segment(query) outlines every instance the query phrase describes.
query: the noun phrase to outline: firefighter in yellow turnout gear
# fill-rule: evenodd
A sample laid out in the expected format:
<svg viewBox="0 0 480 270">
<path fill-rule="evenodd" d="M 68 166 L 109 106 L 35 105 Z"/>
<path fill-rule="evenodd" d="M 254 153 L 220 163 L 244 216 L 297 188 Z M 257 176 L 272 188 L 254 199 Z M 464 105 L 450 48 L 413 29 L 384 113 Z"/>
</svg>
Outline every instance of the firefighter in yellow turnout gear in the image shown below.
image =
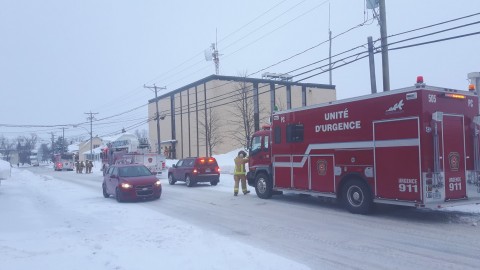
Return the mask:
<svg viewBox="0 0 480 270">
<path fill-rule="evenodd" d="M 248 163 L 248 158 L 246 158 L 246 154 L 245 151 L 239 151 L 238 155 L 234 160 L 235 164 L 234 175 L 234 179 L 235 183 L 234 188 L 234 196 L 238 196 L 239 185 L 239 181 L 241 181 L 242 189 L 242 190 L 244 194 L 245 195 L 251 192 L 246 188 L 246 175 L 245 164 Z"/>
</svg>

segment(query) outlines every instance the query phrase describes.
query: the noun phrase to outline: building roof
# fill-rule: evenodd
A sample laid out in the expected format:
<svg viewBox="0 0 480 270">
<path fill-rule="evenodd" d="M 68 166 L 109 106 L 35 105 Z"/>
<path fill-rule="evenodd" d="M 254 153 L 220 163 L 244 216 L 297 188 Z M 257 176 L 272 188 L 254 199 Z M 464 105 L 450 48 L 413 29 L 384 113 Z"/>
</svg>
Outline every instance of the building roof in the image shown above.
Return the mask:
<svg viewBox="0 0 480 270">
<path fill-rule="evenodd" d="M 67 146 L 68 152 L 78 152 L 79 150 L 79 143 L 75 143 Z"/>
<path fill-rule="evenodd" d="M 319 88 L 335 90 L 335 85 L 324 84 L 308 83 L 302 83 L 290 81 L 265 79 L 233 76 L 216 75 L 214 74 L 179 88 L 171 91 L 158 97 L 158 100 L 186 90 L 198 85 L 211 81 L 215 80 L 232 81 L 238 82 L 259 83 L 265 83 L 263 84 L 271 83 L 288 86 L 287 85 L 301 86 Z M 149 104 L 155 102 L 155 98 L 148 100 Z"/>
</svg>

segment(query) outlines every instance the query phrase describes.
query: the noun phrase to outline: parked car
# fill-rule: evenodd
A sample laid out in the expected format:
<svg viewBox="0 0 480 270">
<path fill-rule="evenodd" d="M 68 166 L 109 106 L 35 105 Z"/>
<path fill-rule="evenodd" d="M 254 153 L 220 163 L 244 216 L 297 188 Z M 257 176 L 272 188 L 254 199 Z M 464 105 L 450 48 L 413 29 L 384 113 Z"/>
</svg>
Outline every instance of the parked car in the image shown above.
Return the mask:
<svg viewBox="0 0 480 270">
<path fill-rule="evenodd" d="M 158 199 L 160 198 L 162 191 L 161 181 L 144 165 L 136 164 L 127 165 L 123 164 L 119 165 L 113 165 L 109 167 L 104 176 L 103 185 L 102 183 L 103 194 L 105 198 L 109 198 L 111 194 L 114 195 L 118 202 L 129 200 Z"/>
<path fill-rule="evenodd" d="M 188 157 L 190 158 L 181 159 L 168 170 L 168 179 L 170 185 L 174 185 L 178 181 L 184 181 L 188 187 L 190 187 L 199 182 L 210 182 L 210 184 L 214 186 L 218 184 L 220 176 L 220 169 L 215 158 L 211 157 Z"/>
</svg>

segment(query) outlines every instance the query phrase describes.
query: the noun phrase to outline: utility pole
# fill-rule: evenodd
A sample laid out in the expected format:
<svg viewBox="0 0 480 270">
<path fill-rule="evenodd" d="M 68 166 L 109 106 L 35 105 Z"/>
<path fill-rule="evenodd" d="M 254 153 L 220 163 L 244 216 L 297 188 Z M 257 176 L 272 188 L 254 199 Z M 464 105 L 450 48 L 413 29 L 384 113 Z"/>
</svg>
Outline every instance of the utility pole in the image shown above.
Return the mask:
<svg viewBox="0 0 480 270">
<path fill-rule="evenodd" d="M 158 95 L 157 93 L 158 89 L 163 90 L 167 89 L 166 88 L 166 86 L 164 87 L 158 87 L 154 84 L 153 86 L 148 86 L 144 85 L 144 88 L 150 89 L 150 90 L 154 89 L 155 94 L 156 112 L 156 116 L 157 134 L 157 153 L 160 154 L 161 154 L 161 150 L 160 131 L 160 125 L 159 121 L 160 119 L 158 105 Z"/>
<path fill-rule="evenodd" d="M 52 139 L 51 137 L 52 143 L 52 163 L 54 160 L 54 153 L 55 155 L 54 148 L 54 134 L 52 131 L 51 133 Z"/>
<path fill-rule="evenodd" d="M 219 54 L 218 50 L 217 35 L 217 28 L 216 31 L 216 39 L 215 44 L 212 44 L 213 55 L 213 61 L 215 64 L 216 75 L 219 75 Z"/>
<path fill-rule="evenodd" d="M 91 111 L 83 114 L 86 114 L 91 115 L 86 119 L 89 120 L 90 120 L 90 158 L 93 159 L 93 144 L 92 127 L 93 126 L 92 124 L 94 117 L 92 116 L 99 113 L 92 113 Z"/>
<path fill-rule="evenodd" d="M 329 4 L 329 84 L 332 85 L 332 64 L 331 60 L 332 54 L 331 56 L 332 48 L 332 31 L 330 29 L 330 1 Z"/>
<path fill-rule="evenodd" d="M 386 11 L 385 0 L 379 0 L 380 23 L 381 44 L 382 52 L 382 58 L 383 80 L 383 85 L 384 91 L 389 91 L 390 89 L 389 68 L 388 49 L 387 34 L 386 15 Z"/>
<path fill-rule="evenodd" d="M 64 147 L 65 143 L 65 139 L 64 134 L 65 127 L 62 127 L 62 154 L 65 152 Z"/>
<path fill-rule="evenodd" d="M 374 57 L 373 45 L 373 41 L 371 36 L 370 36 L 367 38 L 368 42 L 368 46 L 369 60 L 370 74 L 371 86 L 371 90 L 372 94 L 377 93 L 376 82 L 375 68 Z"/>
</svg>

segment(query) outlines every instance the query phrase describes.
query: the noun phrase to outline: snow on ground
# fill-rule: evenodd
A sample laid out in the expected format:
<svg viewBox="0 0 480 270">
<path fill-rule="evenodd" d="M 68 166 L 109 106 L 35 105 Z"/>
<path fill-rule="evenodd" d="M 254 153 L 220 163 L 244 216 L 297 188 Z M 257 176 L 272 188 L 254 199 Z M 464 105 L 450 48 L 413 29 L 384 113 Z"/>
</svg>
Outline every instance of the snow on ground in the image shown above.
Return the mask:
<svg viewBox="0 0 480 270">
<path fill-rule="evenodd" d="M 11 165 L 10 163 L 3 160 L 0 160 L 0 180 L 9 178 L 11 173 Z"/>
<path fill-rule="evenodd" d="M 12 168 L 12 176 L 0 189 L 0 212 L 2 216 L 0 223 L 0 268 L 12 270 L 21 269 L 145 269 L 149 268 L 182 269 L 308 269 L 303 265 L 292 261 L 241 243 L 159 213 L 141 205 L 153 202 L 129 203 L 118 204 L 114 199 L 106 200 L 97 192 L 83 186 L 62 181 L 50 176 L 40 176 L 23 169 Z M 102 174 L 96 170 L 94 174 Z"/>
</svg>

